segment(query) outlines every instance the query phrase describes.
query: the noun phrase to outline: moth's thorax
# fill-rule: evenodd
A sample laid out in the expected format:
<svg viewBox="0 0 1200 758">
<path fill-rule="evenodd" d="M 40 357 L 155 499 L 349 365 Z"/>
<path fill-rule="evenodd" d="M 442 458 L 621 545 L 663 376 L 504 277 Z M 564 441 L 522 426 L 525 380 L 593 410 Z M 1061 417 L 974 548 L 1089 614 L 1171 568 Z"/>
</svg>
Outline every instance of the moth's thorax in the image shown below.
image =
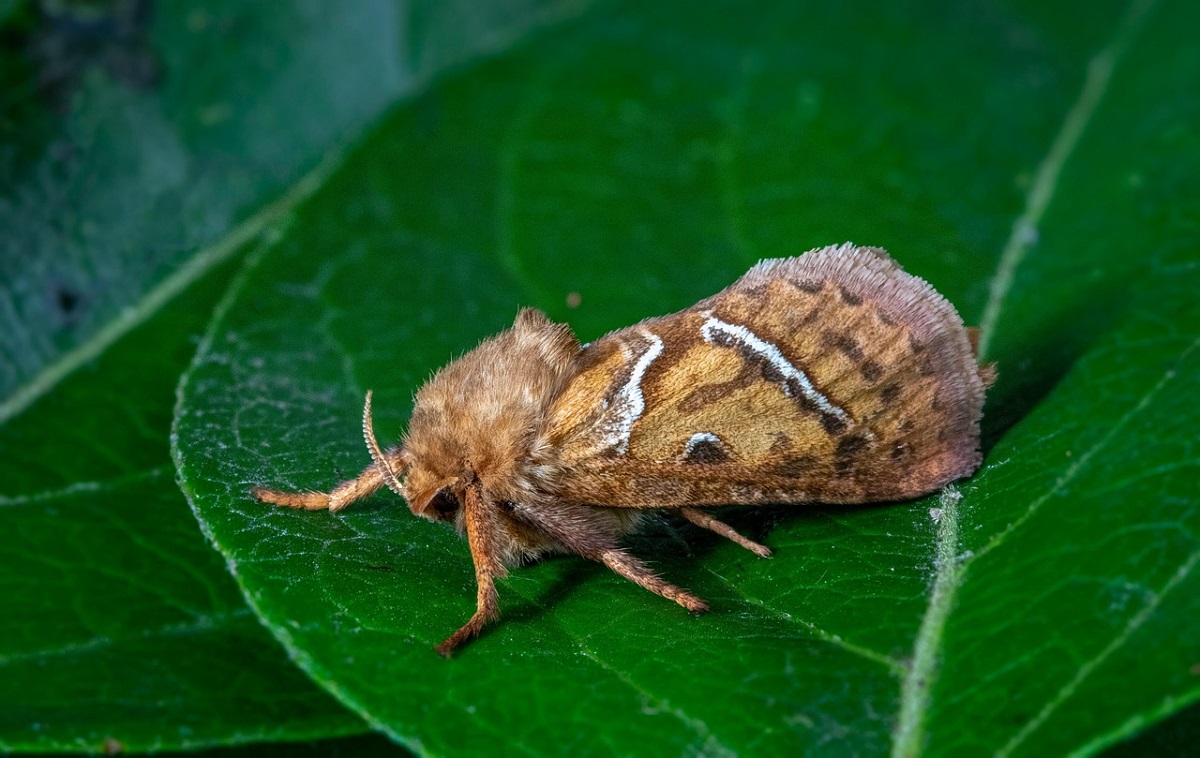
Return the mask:
<svg viewBox="0 0 1200 758">
<path fill-rule="evenodd" d="M 477 348 L 442 368 L 417 393 L 404 445 L 413 460 L 404 486 L 411 505 L 418 507 L 416 500 L 444 486 L 458 492 L 477 479 L 492 498 L 499 500 L 527 500 L 539 477 L 552 476 L 541 456 L 531 449 L 545 421 L 547 410 L 568 379 L 574 357 L 578 354 L 579 345 L 566 325 L 554 324 L 536 311 L 525 309 L 518 316 L 513 328 L 481 343 Z"/>
</svg>

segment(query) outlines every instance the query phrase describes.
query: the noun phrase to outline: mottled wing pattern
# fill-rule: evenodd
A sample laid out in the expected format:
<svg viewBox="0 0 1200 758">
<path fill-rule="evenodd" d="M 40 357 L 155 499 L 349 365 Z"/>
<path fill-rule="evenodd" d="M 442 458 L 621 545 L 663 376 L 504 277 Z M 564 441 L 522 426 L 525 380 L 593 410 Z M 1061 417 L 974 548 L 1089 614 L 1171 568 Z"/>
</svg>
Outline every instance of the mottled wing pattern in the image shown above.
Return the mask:
<svg viewBox="0 0 1200 758">
<path fill-rule="evenodd" d="M 782 502 L 860 502 L 914 497 L 974 472 L 979 463 L 979 425 L 985 388 L 967 333 L 954 307 L 922 280 L 904 273 L 882 250 L 847 246 L 818 249 L 797 258 L 763 261 L 726 290 L 679 313 L 649 320 L 603 337 L 581 351 L 576 374 L 552 407 L 542 443 L 556 450 L 565 470 L 555 494 L 567 501 L 621 507 Z"/>
</svg>

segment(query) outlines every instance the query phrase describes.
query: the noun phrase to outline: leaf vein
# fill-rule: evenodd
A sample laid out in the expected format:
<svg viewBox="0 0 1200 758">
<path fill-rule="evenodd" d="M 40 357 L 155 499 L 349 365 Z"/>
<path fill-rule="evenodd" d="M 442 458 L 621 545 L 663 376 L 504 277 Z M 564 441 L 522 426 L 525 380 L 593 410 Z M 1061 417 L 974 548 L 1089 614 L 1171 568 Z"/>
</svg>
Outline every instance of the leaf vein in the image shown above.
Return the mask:
<svg viewBox="0 0 1200 758">
<path fill-rule="evenodd" d="M 653 702 L 659 712 L 668 713 L 690 728 L 705 741 L 703 748 L 698 753 L 705 755 L 736 756 L 736 752 L 723 744 L 715 737 L 703 721 L 690 716 L 684 711 L 671 705 L 668 701 L 653 694 L 633 679 L 625 672 L 615 668 L 583 645 L 579 638 L 581 654 L 607 672 L 645 698 Z"/>
<path fill-rule="evenodd" d="M 720 581 L 736 596 L 766 612 L 778 619 L 801 626 L 819 640 L 833 645 L 847 652 L 861 657 L 884 666 L 893 676 L 902 677 L 907 669 L 902 662 L 892 657 L 858 644 L 847 641 L 840 636 L 824 629 L 811 622 L 796 618 L 791 614 L 775 607 L 760 598 L 749 595 L 725 577 L 708 567 L 704 569 Z"/>
<path fill-rule="evenodd" d="M 1060 492 L 1088 465 L 1093 457 L 1117 437 L 1128 423 L 1139 416 L 1168 383 L 1178 376 L 1178 372 L 1167 370 L 1157 383 L 1147 391 L 1133 407 L 1119 418 L 1093 446 L 1080 456 L 1076 457 L 1074 461 L 1044 494 L 1033 501 L 1024 514 L 993 537 L 968 560 L 968 564 L 972 563 L 1003 544 L 1008 536 L 1020 528 L 1034 516 L 1044 504 Z M 1185 360 L 1190 353 L 1200 345 L 1199 338 L 1181 352 L 1178 362 Z"/>
<path fill-rule="evenodd" d="M 1058 708 L 1076 692 L 1081 684 L 1140 628 L 1160 606 L 1164 597 L 1187 578 L 1200 560 L 1200 550 L 1195 550 L 1180 566 L 1158 593 L 1154 594 L 1138 613 L 1129 620 L 1122 631 L 1092 659 L 1079 666 L 1074 676 L 1060 689 L 1055 698 L 1046 704 L 1041 711 L 1014 735 L 1011 740 L 998 751 L 998 755 L 1009 755 L 1049 719 Z"/>
</svg>

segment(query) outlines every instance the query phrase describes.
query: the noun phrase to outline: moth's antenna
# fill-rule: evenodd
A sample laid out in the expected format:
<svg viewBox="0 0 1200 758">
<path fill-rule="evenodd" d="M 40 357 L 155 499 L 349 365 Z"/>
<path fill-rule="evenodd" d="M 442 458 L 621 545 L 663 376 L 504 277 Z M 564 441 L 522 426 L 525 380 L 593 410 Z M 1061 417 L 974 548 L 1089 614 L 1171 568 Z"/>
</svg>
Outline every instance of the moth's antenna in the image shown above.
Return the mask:
<svg viewBox="0 0 1200 758">
<path fill-rule="evenodd" d="M 403 485 L 379 446 L 374 433 L 371 409 L 372 391 L 367 390 L 363 414 L 363 435 L 370 455 L 374 463 L 384 476 L 385 483 L 394 492 L 401 497 L 405 496 Z"/>
</svg>

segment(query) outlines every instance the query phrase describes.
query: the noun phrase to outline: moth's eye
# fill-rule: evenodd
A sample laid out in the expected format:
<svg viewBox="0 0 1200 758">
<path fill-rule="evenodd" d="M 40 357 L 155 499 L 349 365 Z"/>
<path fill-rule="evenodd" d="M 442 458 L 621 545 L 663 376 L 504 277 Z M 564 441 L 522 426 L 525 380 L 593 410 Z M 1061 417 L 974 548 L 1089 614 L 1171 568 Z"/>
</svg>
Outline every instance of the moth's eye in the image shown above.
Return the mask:
<svg viewBox="0 0 1200 758">
<path fill-rule="evenodd" d="M 458 500 L 452 492 L 447 488 L 442 488 L 435 493 L 429 502 L 428 508 L 432 510 L 438 520 L 447 521 L 454 521 L 459 508 L 459 504 Z"/>
</svg>

